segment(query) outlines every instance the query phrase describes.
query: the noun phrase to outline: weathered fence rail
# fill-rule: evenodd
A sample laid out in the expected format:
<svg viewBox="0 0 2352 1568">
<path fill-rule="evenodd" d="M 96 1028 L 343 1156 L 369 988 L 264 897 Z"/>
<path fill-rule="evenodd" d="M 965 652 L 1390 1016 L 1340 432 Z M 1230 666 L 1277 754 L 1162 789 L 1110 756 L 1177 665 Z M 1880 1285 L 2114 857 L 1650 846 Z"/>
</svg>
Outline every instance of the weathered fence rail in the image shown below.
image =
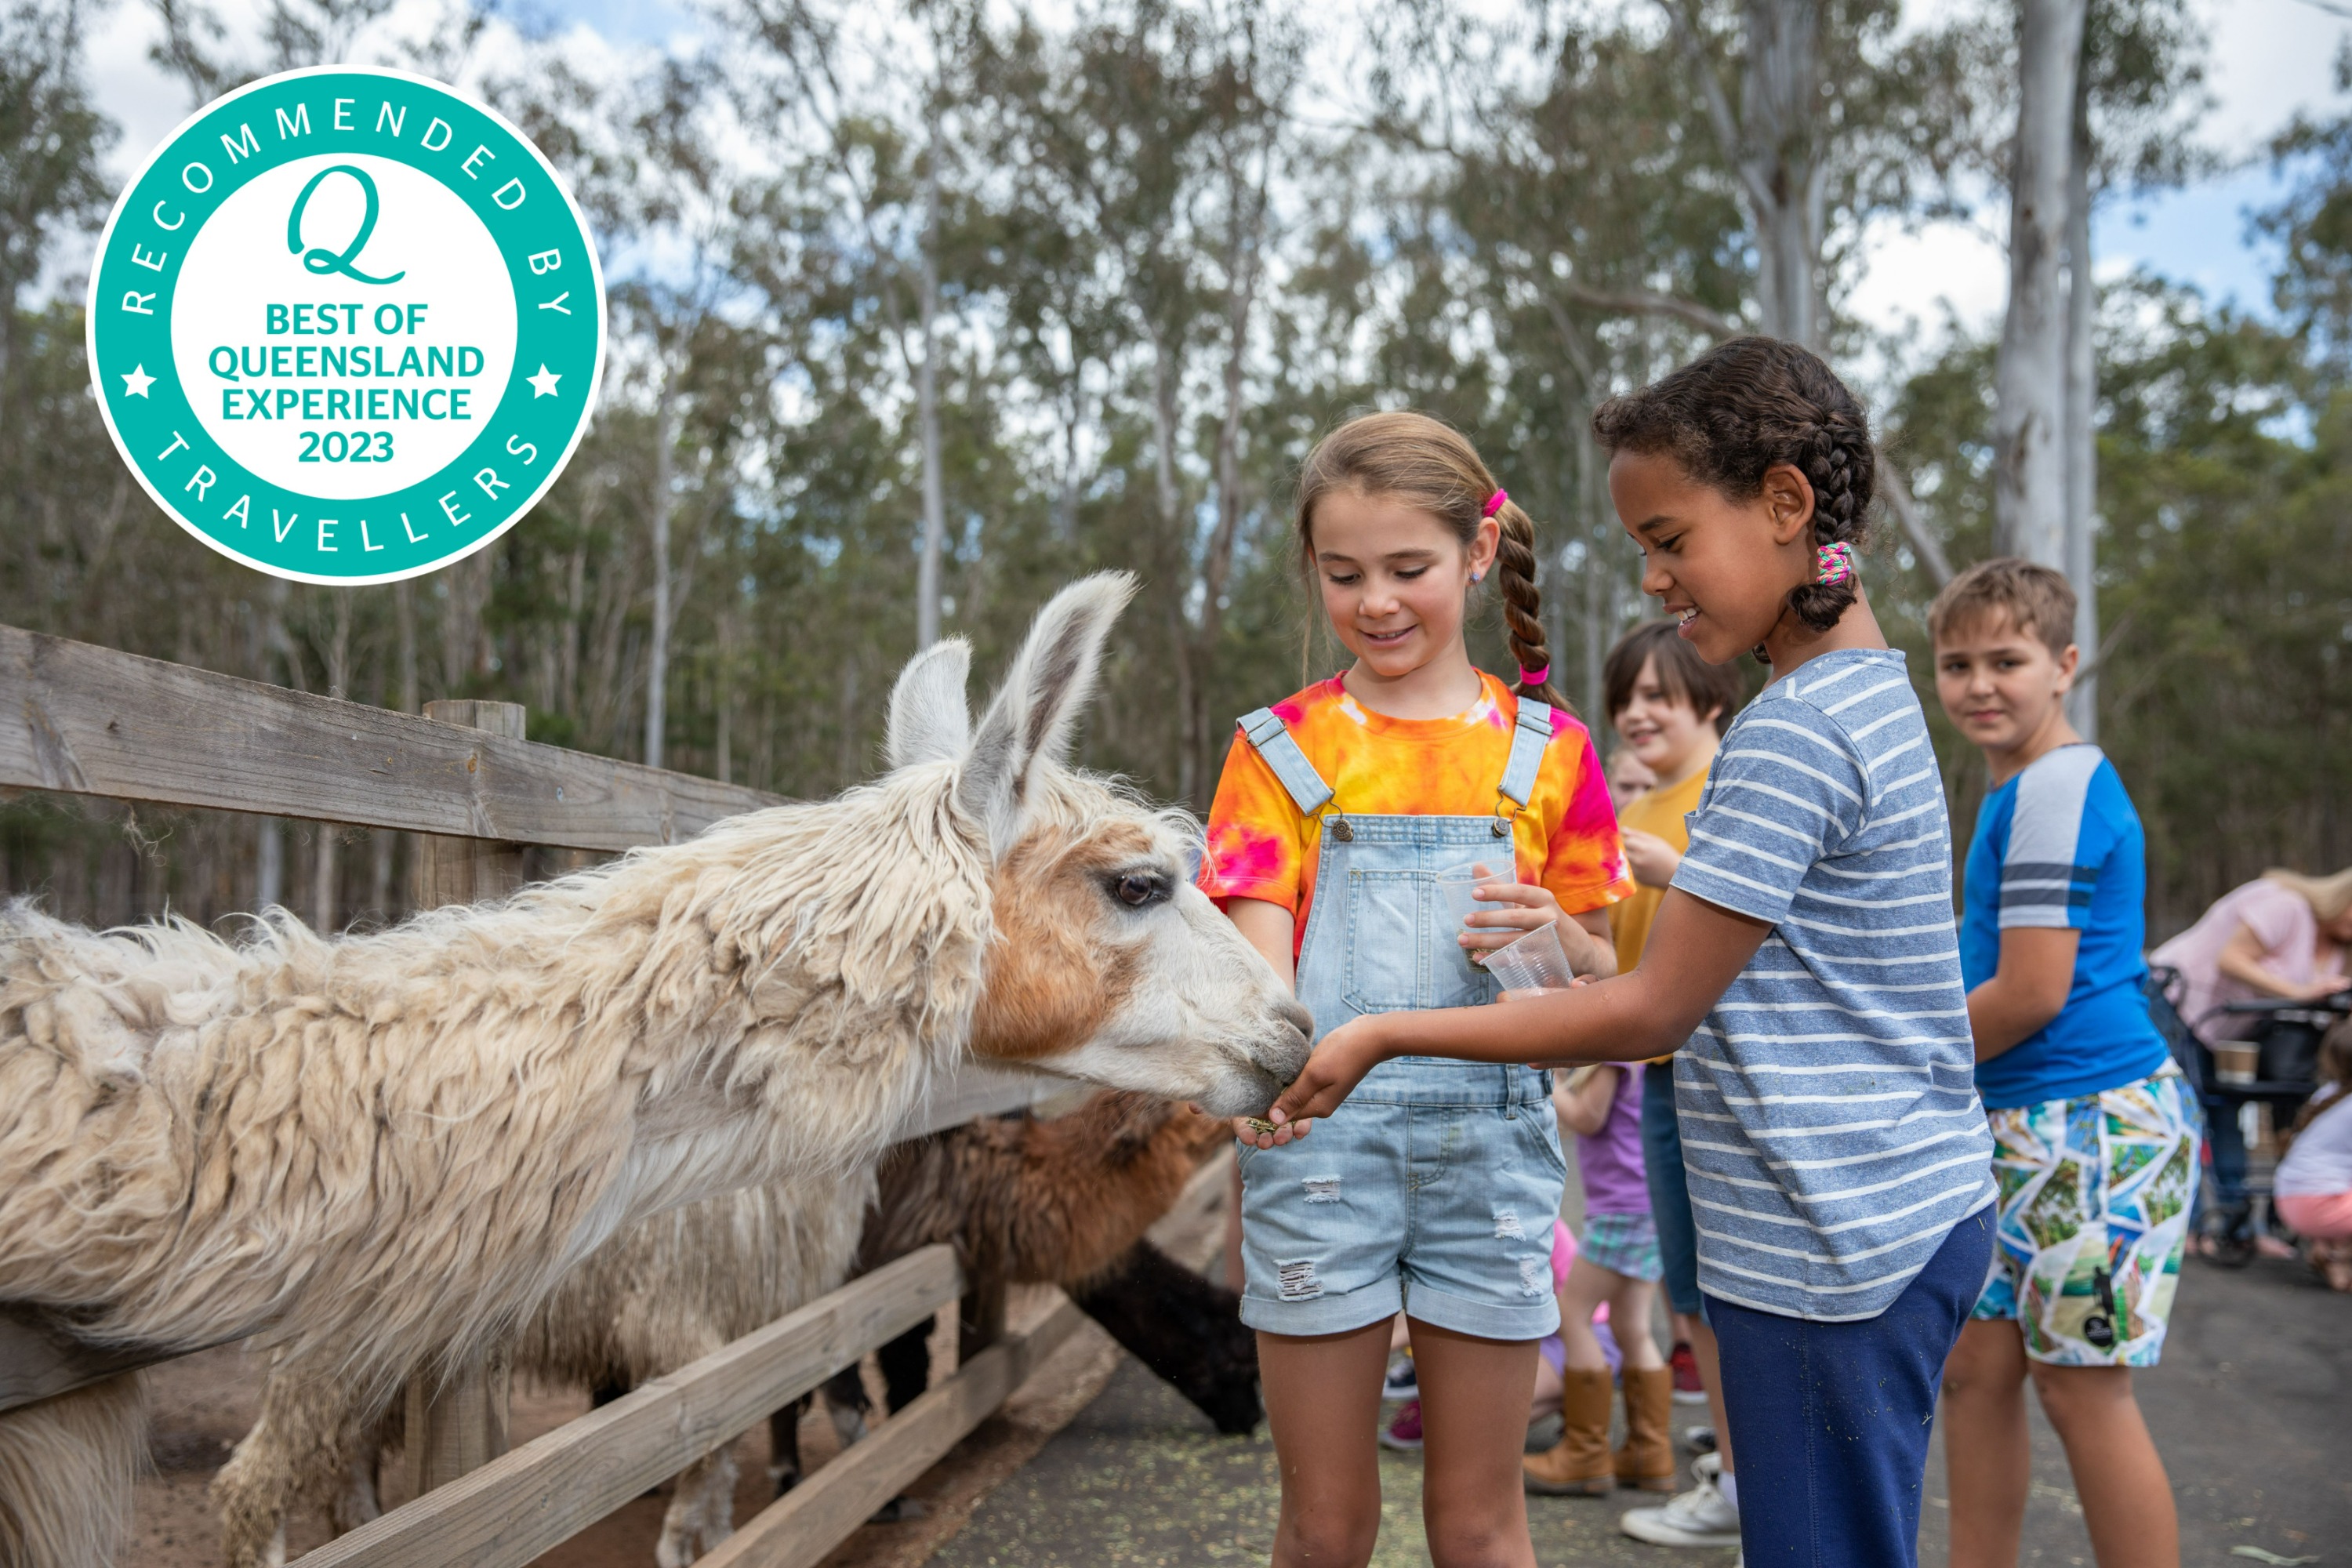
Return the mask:
<svg viewBox="0 0 2352 1568">
<path fill-rule="evenodd" d="M 420 865 L 419 904 L 497 892 L 523 845 L 610 852 L 678 841 L 727 816 L 783 803 L 768 793 L 527 741 L 513 704 L 436 703 L 450 722 L 317 696 L 0 626 L 0 785 L 416 832 L 445 841 Z M 412 1409 L 411 1444 L 436 1446 L 422 1478 L 444 1484 L 299 1560 L 298 1568 L 491 1568 L 526 1563 L 960 1297 L 965 1286 L 948 1249 L 931 1247 L 866 1276 L 683 1369 L 506 1454 L 502 1377 L 491 1372 Z M 1077 1326 L 1078 1310 L 1065 1300 L 1039 1325 L 982 1350 L 950 1379 L 751 1522 L 708 1562 L 725 1568 L 811 1564 L 985 1417 Z M 906 1138 L 1035 1102 L 1052 1081 L 969 1066 L 900 1131 Z"/>
<path fill-rule="evenodd" d="M 206 671 L 0 626 L 0 785 L 605 852 L 678 841 L 725 817 L 782 802 L 763 792 Z"/>
<path fill-rule="evenodd" d="M 933 1246 L 908 1256 L 401 1507 L 299 1559 L 300 1568 L 436 1568 L 462 1563 L 472 1568 L 519 1568 L 818 1384 L 862 1354 L 929 1317 L 961 1291 L 961 1275 L 948 1247 Z M 849 1450 L 853 1458 L 866 1460 L 870 1443 Z"/>
</svg>

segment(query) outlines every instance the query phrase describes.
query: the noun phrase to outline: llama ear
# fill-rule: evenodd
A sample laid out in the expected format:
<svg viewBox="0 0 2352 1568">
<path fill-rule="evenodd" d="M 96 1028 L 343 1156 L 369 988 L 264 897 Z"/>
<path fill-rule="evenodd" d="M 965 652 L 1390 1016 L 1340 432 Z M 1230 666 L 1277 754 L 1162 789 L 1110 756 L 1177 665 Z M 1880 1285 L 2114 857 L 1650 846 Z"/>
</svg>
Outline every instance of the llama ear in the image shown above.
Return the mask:
<svg viewBox="0 0 2352 1568">
<path fill-rule="evenodd" d="M 1004 682 L 982 720 L 967 756 L 958 787 L 959 803 L 986 826 L 993 854 L 1003 855 L 1019 837 L 1025 795 L 1034 768 L 1064 761 L 1076 715 L 1091 697 L 1108 629 L 1135 590 L 1136 579 L 1123 571 L 1094 574 L 1064 589 L 1041 610 Z"/>
<path fill-rule="evenodd" d="M 934 644 L 907 663 L 895 683 L 889 705 L 885 753 L 886 767 L 893 771 L 910 765 L 961 757 L 970 744 L 970 725 L 965 693 L 971 654 L 969 644 L 962 638 L 949 638 Z"/>
</svg>

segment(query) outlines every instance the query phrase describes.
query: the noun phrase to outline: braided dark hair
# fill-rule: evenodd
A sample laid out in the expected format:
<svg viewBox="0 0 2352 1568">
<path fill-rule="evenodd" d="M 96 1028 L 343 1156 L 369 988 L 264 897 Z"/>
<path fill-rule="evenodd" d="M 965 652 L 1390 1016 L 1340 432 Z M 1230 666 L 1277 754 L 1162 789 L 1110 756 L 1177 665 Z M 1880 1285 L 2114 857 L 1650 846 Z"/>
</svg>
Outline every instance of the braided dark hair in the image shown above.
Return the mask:
<svg viewBox="0 0 2352 1568">
<path fill-rule="evenodd" d="M 1866 416 L 1853 394 L 1817 355 L 1793 342 L 1750 334 L 1725 341 L 1646 388 L 1606 401 L 1592 416 L 1593 434 L 1605 450 L 1670 455 L 1690 476 L 1740 501 L 1759 495 L 1767 470 L 1786 463 L 1803 472 L 1814 490 L 1812 540 L 1816 547 L 1843 542 L 1861 551 L 1870 542 L 1875 455 Z M 1829 631 L 1858 595 L 1852 577 L 1838 583 L 1807 582 L 1789 593 L 1788 605 L 1801 623 L 1815 632 Z"/>
<path fill-rule="evenodd" d="M 1352 486 L 1370 494 L 1400 497 L 1444 520 L 1466 549 L 1476 534 L 1486 501 L 1499 487 L 1466 437 L 1442 421 L 1416 411 L 1370 414 L 1350 420 L 1326 435 L 1311 451 L 1301 472 L 1297 512 L 1301 570 L 1313 580 L 1312 517 L 1317 501 L 1335 489 Z M 1508 647 L 1523 670 L 1547 671 L 1550 658 L 1540 615 L 1533 521 L 1517 503 L 1506 500 L 1494 513 L 1500 533 L 1496 564 Z M 1572 707 L 1549 679 L 1534 687 L 1517 679 L 1509 683 L 1514 695 L 1539 700 L 1572 715 Z"/>
</svg>

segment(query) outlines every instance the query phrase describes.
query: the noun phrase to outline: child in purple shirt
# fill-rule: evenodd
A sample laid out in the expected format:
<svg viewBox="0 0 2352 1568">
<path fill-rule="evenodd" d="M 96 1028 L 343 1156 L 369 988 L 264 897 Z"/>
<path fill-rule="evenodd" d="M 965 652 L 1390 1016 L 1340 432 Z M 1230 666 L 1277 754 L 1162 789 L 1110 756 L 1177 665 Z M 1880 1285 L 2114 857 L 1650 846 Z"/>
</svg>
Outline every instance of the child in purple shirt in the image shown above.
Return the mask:
<svg viewBox="0 0 2352 1568">
<path fill-rule="evenodd" d="M 1586 1229 L 1580 1248 L 1559 1291 L 1563 1436 L 1557 1447 L 1524 1460 L 1528 1489 L 1544 1494 L 1602 1495 L 1619 1484 L 1664 1492 L 1675 1489 L 1675 1468 L 1669 1430 L 1674 1377 L 1649 1331 L 1656 1287 L 1663 1272 L 1644 1170 L 1641 1131 L 1643 1063 L 1592 1064 L 1555 1079 L 1554 1100 L 1561 1126 L 1577 1134 L 1577 1154 L 1585 1199 Z M 1609 1442 L 1612 1410 L 1612 1368 L 1591 1323 L 1595 1310 L 1604 1302 L 1621 1356 L 1627 1423 L 1626 1442 L 1612 1454 Z"/>
</svg>

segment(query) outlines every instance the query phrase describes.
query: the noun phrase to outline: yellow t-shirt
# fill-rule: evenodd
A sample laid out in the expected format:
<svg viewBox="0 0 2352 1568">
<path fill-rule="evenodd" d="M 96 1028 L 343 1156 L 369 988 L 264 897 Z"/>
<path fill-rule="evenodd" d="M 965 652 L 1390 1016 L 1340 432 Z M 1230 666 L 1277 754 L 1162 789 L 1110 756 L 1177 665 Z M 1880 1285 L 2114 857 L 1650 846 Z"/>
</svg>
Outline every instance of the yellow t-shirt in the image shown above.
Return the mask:
<svg viewBox="0 0 2352 1568">
<path fill-rule="evenodd" d="M 1647 832 L 1669 842 L 1678 852 L 1688 849 L 1687 814 L 1697 810 L 1708 771 L 1701 768 L 1681 783 L 1648 791 L 1628 804 L 1620 816 L 1622 827 Z M 1628 973 L 1638 963 L 1664 896 L 1664 889 L 1638 884 L 1632 895 L 1608 910 L 1619 973 Z"/>
</svg>

